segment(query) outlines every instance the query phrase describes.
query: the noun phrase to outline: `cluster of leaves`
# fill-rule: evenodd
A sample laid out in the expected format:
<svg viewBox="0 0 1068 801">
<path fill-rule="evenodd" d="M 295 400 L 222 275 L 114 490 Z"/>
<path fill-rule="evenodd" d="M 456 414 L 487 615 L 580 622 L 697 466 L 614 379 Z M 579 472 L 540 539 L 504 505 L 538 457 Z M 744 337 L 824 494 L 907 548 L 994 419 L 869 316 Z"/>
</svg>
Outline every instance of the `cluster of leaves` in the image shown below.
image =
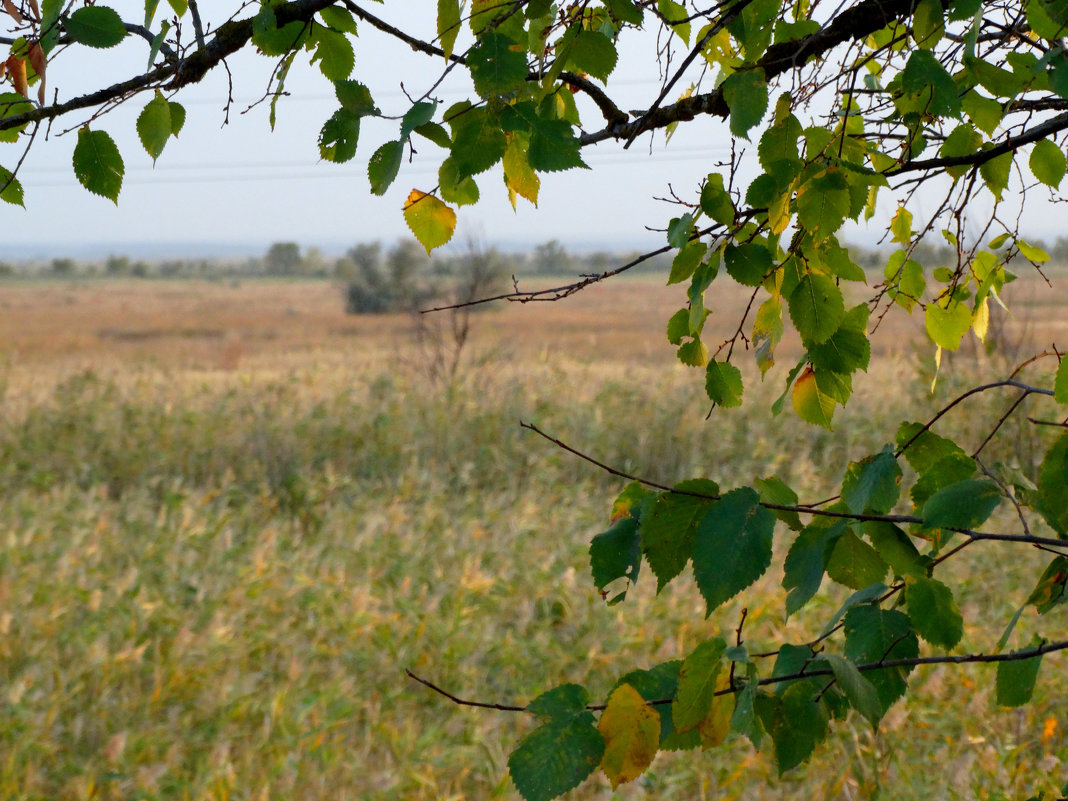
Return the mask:
<svg viewBox="0 0 1068 801">
<path fill-rule="evenodd" d="M 169 0 L 176 19 L 155 24 L 158 1 L 146 0 L 143 25 L 130 25 L 103 4 L 3 0 L 18 31 L 4 69 L 13 91 L 0 96 L 0 142 L 32 142 L 40 122 L 149 93 L 136 129 L 153 160 L 181 130 L 186 112 L 171 96 L 247 45 L 275 61 L 270 119 L 296 57 L 307 57 L 331 84 L 340 106 L 322 126 L 318 144 L 322 159 L 342 164 L 356 159 L 363 122 L 371 117 L 396 131 L 366 159 L 370 191 L 381 196 L 396 181 L 416 136 L 442 148 L 436 188 L 412 188 L 402 214 L 427 252 L 452 238 L 459 208 L 479 200 L 482 177 L 499 164 L 508 201 L 537 203 L 544 175 L 585 166 L 583 147 L 675 128 L 701 115 L 722 118 L 735 145 L 731 162 L 708 176 L 667 227 L 667 246 L 634 262 L 562 287 L 511 295 L 515 300 L 558 299 L 660 253 L 673 254 L 669 282 L 687 285 L 685 306 L 668 320 L 667 335 L 683 363 L 700 369 L 713 406 L 739 407 L 745 391 L 739 353 L 753 353 L 762 379 L 775 367 L 777 347 L 791 324 L 804 346 L 771 413 L 790 405 L 803 421 L 829 428 L 870 361 L 872 331 L 887 312 L 920 313 L 937 356 L 956 349 L 970 331 L 982 341 L 1018 254 L 1040 269 L 1048 254 L 1018 237 L 1018 223 L 1001 219 L 1013 175 L 1024 190 L 1058 193 L 1068 168 L 1063 141 L 1068 125 L 1068 6 L 1057 0 L 859 0 L 828 9 L 806 1 L 736 0 L 707 8 L 674 0 L 593 0 L 565 5 L 545 0 L 437 0 L 435 41 L 424 41 L 372 14 L 355 0 L 260 0 L 248 17 L 204 28 L 195 2 Z M 1022 650 L 1004 652 L 1025 607 L 1044 613 L 1063 601 L 1068 573 L 1068 434 L 1048 449 L 1034 485 L 1019 475 L 999 475 L 963 448 L 931 431 L 931 424 L 903 423 L 892 445 L 848 466 L 834 502 L 809 506 L 774 475 L 725 492 L 707 478 L 666 487 L 631 484 L 616 501 L 610 529 L 592 540 L 593 581 L 611 604 L 622 600 L 645 562 L 662 588 L 689 567 L 710 613 L 752 585 L 772 564 L 776 524 L 797 532 L 782 566 L 787 616 L 803 608 L 827 579 L 855 591 L 821 633 L 805 644 L 779 643 L 770 672 L 742 644 L 713 638 L 681 660 L 623 675 L 597 719 L 586 690 L 571 684 L 550 691 L 525 708 L 543 723 L 522 741 L 508 762 L 515 784 L 527 799 L 548 799 L 568 790 L 600 766 L 614 785 L 640 776 L 660 748 L 713 747 L 734 730 L 759 746 L 770 738 L 781 771 L 805 760 L 835 720 L 854 709 L 874 725 L 906 690 L 909 670 L 926 661 L 997 661 L 997 699 L 1008 706 L 1029 700 L 1043 654 L 1068 646 L 1039 636 Z M 1050 550 L 1053 560 L 993 650 L 980 654 L 949 654 L 962 639 L 963 615 L 937 567 L 966 546 L 987 539 Z M 45 105 L 44 75 L 59 45 L 110 48 L 134 31 L 149 43 L 149 71 L 86 97 Z M 441 74 L 399 114 L 385 114 L 354 70 L 356 26 L 368 25 L 427 56 Z M 624 37 L 652 27 L 664 31 L 665 49 L 685 48 L 657 96 L 644 111 L 625 113 L 607 92 Z M 84 124 L 74 150 L 75 175 L 91 191 L 117 201 L 125 168 L 114 142 L 104 130 Z M 870 280 L 842 238 L 848 221 L 870 223 L 887 200 L 896 207 L 885 232 L 896 247 L 864 303 L 854 297 Z M 706 333 L 712 285 L 729 279 L 753 292 L 732 336 L 717 344 Z M 1014 389 L 1020 396 L 989 436 L 1032 395 L 1068 402 L 1068 370 L 1061 361 L 1053 390 L 1009 378 L 982 389 Z M 918 244 L 940 235 L 957 256 L 954 265 L 924 266 Z M 434 94 L 452 72 L 470 78 L 470 98 L 445 107 Z M 1023 533 L 999 534 L 981 530 L 1002 505 L 1016 511 Z M 13 171 L 0 171 L 0 198 L 22 204 L 24 192 Z M 745 182 L 740 152 L 755 149 L 759 174 Z M 196 42 L 181 41 L 175 21 L 190 16 Z M 994 211 L 977 221 L 974 200 L 986 195 Z M 672 103 L 667 96 L 686 76 L 698 80 Z M 904 498 L 902 458 L 916 477 Z M 591 130 L 590 107 L 603 118 L 603 128 Z M 39 81 L 38 106 L 28 95 Z M 922 192 L 926 216 L 915 213 Z"/>
</svg>

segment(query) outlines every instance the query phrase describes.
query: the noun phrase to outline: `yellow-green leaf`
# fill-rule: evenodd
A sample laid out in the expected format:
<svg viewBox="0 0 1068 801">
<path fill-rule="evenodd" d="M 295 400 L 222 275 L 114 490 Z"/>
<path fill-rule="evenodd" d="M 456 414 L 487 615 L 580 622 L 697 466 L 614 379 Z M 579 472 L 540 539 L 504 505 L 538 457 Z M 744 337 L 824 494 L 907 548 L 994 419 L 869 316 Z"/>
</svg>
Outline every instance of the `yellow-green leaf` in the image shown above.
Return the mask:
<svg viewBox="0 0 1068 801">
<path fill-rule="evenodd" d="M 540 179 L 529 163 L 528 155 L 529 141 L 519 134 L 511 134 L 502 161 L 505 182 L 513 209 L 516 209 L 516 196 L 524 198 L 537 207 Z"/>
<path fill-rule="evenodd" d="M 437 7 L 437 27 L 438 41 L 446 59 L 450 58 L 461 24 L 461 20 L 459 4 L 459 0 L 438 0 Z"/>
<path fill-rule="evenodd" d="M 598 728 L 605 741 L 605 749 L 601 764 L 602 769 L 614 790 L 619 784 L 634 780 L 648 768 L 657 752 L 660 734 L 660 717 L 630 684 L 622 684 L 612 694 L 598 724 Z"/>
<path fill-rule="evenodd" d="M 407 199 L 404 208 L 405 221 L 415 237 L 424 247 L 428 254 L 435 248 L 447 243 L 451 238 L 455 230 L 457 218 L 454 210 L 434 196 L 413 189 Z"/>
<path fill-rule="evenodd" d="M 809 367 L 798 379 L 794 385 L 792 395 L 792 405 L 799 416 L 807 422 L 831 429 L 831 421 L 835 406 L 835 400 L 818 388 L 814 371 Z"/>
</svg>

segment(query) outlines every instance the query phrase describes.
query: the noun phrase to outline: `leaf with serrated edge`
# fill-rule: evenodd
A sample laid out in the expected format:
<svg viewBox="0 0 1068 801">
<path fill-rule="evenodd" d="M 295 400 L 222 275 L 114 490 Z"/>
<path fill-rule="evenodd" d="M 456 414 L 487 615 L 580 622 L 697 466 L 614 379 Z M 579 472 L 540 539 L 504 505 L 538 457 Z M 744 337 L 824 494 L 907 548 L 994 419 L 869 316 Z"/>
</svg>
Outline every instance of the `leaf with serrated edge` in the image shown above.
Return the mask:
<svg viewBox="0 0 1068 801">
<path fill-rule="evenodd" d="M 721 666 L 721 660 L 726 644 L 720 637 L 699 644 L 685 659 L 679 673 L 677 694 L 672 702 L 672 716 L 676 729 L 682 733 L 694 729 L 708 716 L 716 688 L 717 679 Z"/>
<path fill-rule="evenodd" d="M 147 153 L 152 157 L 154 163 L 161 154 L 172 133 L 171 110 L 168 102 L 158 90 L 154 97 L 144 108 L 138 117 L 136 127 L 140 140 Z"/>
<path fill-rule="evenodd" d="M 693 564 L 695 581 L 707 604 L 706 617 L 716 608 L 755 582 L 766 570 L 770 564 L 775 517 L 759 504 L 759 495 L 752 488 L 739 488 L 727 493 L 709 509 L 698 526 L 693 549 Z"/>
<path fill-rule="evenodd" d="M 604 739 L 604 752 L 600 766 L 614 789 L 619 785 L 638 778 L 651 764 L 657 752 L 660 738 L 660 715 L 649 706 L 636 689 L 627 684 L 622 684 L 613 691 L 603 712 L 597 727 Z"/>
<path fill-rule="evenodd" d="M 445 244 L 451 239 L 455 229 L 457 220 L 455 211 L 436 197 L 413 189 L 404 205 L 404 218 L 412 233 L 429 254 L 433 249 Z"/>
<path fill-rule="evenodd" d="M 89 191 L 107 198 L 116 203 L 122 184 L 124 173 L 124 165 L 119 151 L 111 137 L 105 131 L 92 131 L 86 127 L 79 130 L 77 143 L 74 150 L 73 159 L 74 172 L 80 183 Z"/>
<path fill-rule="evenodd" d="M 509 772 L 516 787 L 526 801 L 549 801 L 577 786 L 597 769 L 605 750 L 605 740 L 594 724 L 593 715 L 587 711 L 571 717 L 553 719 L 527 735 L 508 758 Z"/>
<path fill-rule="evenodd" d="M 952 649 L 960 640 L 963 634 L 963 620 L 949 587 L 936 579 L 923 576 L 911 575 L 906 577 L 906 587 L 905 596 L 909 615 L 918 634 L 930 643 Z"/>
</svg>

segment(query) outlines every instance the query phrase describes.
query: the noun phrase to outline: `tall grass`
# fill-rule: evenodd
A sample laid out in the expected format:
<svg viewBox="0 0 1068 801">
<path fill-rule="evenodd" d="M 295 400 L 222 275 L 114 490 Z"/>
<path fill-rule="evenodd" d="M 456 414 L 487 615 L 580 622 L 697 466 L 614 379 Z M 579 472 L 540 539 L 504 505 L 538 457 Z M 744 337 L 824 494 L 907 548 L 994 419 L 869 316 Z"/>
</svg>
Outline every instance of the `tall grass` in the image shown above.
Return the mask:
<svg viewBox="0 0 1068 801">
<path fill-rule="evenodd" d="M 429 391 L 413 371 L 308 366 L 263 378 L 238 373 L 221 380 L 140 368 L 73 372 L 30 403 L 9 386 L 0 445 L 0 799 L 413 799 L 514 797 L 506 776 L 506 754 L 530 724 L 521 715 L 461 709 L 404 678 L 406 666 L 462 696 L 520 703 L 557 682 L 582 681 L 603 694 L 624 670 L 684 655 L 700 638 L 733 633 L 743 600 L 750 607 L 746 633 L 754 647 L 810 635 L 845 597 L 836 592 L 796 619 L 783 622 L 777 573 L 708 621 L 691 581 L 680 580 L 657 598 L 647 576 L 620 607 L 605 608 L 588 577 L 586 549 L 622 482 L 519 427 L 526 420 L 616 468 L 664 483 L 704 474 L 728 487 L 775 472 L 809 498 L 832 495 L 845 463 L 882 447 L 899 418 L 926 416 L 924 395 L 909 371 L 886 359 L 831 432 L 722 409 L 706 423 L 699 377 L 681 368 L 561 360 L 552 365 L 493 364 L 442 391 Z M 738 739 L 709 753 L 662 754 L 646 776 L 617 795 L 628 798 L 988 798 L 1049 786 L 1068 753 L 1068 714 L 1050 658 L 1035 707 L 1013 714 L 992 707 L 989 670 L 929 670 L 915 673 L 916 701 L 893 710 L 879 735 L 852 719 L 840 725 L 812 764 L 779 779 L 769 759 Z M 1000 626 L 1026 591 L 989 569 L 990 552 L 960 567 L 977 573 L 964 604 L 972 621 Z M 766 409 L 780 388 L 756 384 L 750 404 Z M 574 798 L 608 798 L 607 784 L 593 779 Z M 967 647 L 989 647 L 986 627 L 968 630 Z M 901 398 L 887 423 L 885 395 L 892 389 Z"/>
</svg>

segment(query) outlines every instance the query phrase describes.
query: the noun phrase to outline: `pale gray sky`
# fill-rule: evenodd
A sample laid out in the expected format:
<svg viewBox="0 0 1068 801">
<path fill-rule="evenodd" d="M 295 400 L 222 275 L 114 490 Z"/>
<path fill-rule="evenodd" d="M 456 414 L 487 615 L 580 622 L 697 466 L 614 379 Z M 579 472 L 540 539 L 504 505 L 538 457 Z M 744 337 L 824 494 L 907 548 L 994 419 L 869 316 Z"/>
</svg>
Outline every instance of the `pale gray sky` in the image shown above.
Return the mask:
<svg viewBox="0 0 1068 801">
<path fill-rule="evenodd" d="M 230 60 L 234 102 L 225 128 L 223 106 L 228 92 L 226 72 L 217 70 L 200 85 L 174 98 L 187 107 L 187 123 L 179 138 L 171 141 L 155 167 L 137 140 L 133 122 L 150 95 L 142 95 L 93 123 L 115 137 L 126 162 L 126 175 L 118 206 L 82 190 L 70 168 L 76 133 L 56 134 L 82 123 L 88 115 L 70 115 L 58 123 L 47 141 L 40 135 L 20 175 L 26 190 L 26 211 L 7 205 L 0 209 L 0 229 L 9 248 L 40 253 L 92 245 L 121 248 L 134 243 L 240 243 L 255 250 L 281 238 L 331 248 L 374 239 L 390 240 L 408 234 L 400 211 L 411 188 L 427 191 L 435 185 L 441 151 L 423 139 L 414 163 L 405 163 L 395 184 L 383 198 L 370 195 L 365 162 L 380 144 L 396 136 L 396 121 L 365 119 L 357 158 L 343 166 L 319 162 L 317 131 L 337 107 L 331 86 L 305 58 L 295 66 L 285 86 L 293 95 L 280 101 L 276 130 L 269 131 L 267 103 L 241 114 L 265 90 L 274 60 L 243 52 Z M 655 199 L 671 187 L 689 199 L 701 178 L 728 154 L 726 124 L 707 117 L 681 126 L 668 146 L 662 133 L 644 137 L 627 150 L 612 142 L 585 149 L 582 155 L 593 169 L 543 175 L 538 209 L 520 199 L 517 213 L 509 205 L 498 168 L 478 177 L 482 201 L 460 209 L 460 229 L 505 247 L 557 238 L 575 247 L 595 246 L 607 249 L 652 248 L 664 243 L 663 234 L 646 232 L 644 226 L 662 227 L 680 211 Z M 401 114 L 408 108 L 399 83 L 418 96 L 435 80 L 442 62 L 412 52 L 364 24 L 356 44 L 357 62 L 353 77 L 368 84 L 385 114 Z M 118 49 L 86 54 L 84 47 L 63 54 L 49 68 L 49 88 L 64 99 L 130 76 L 145 64 L 147 45 L 130 36 Z M 608 86 L 623 108 L 644 108 L 655 98 L 660 84 L 653 35 L 631 39 Z M 427 0 L 380 6 L 383 14 L 400 7 L 421 33 L 431 39 L 435 5 Z M 459 70 L 436 95 L 447 104 L 469 95 Z M 1058 232 L 1044 203 L 1039 213 L 1028 216 L 1031 230 L 1044 235 Z M 0 163 L 11 168 L 18 156 L 11 145 L 0 148 Z M 589 105 L 583 113 L 591 128 L 599 127 L 600 115 Z"/>
</svg>

